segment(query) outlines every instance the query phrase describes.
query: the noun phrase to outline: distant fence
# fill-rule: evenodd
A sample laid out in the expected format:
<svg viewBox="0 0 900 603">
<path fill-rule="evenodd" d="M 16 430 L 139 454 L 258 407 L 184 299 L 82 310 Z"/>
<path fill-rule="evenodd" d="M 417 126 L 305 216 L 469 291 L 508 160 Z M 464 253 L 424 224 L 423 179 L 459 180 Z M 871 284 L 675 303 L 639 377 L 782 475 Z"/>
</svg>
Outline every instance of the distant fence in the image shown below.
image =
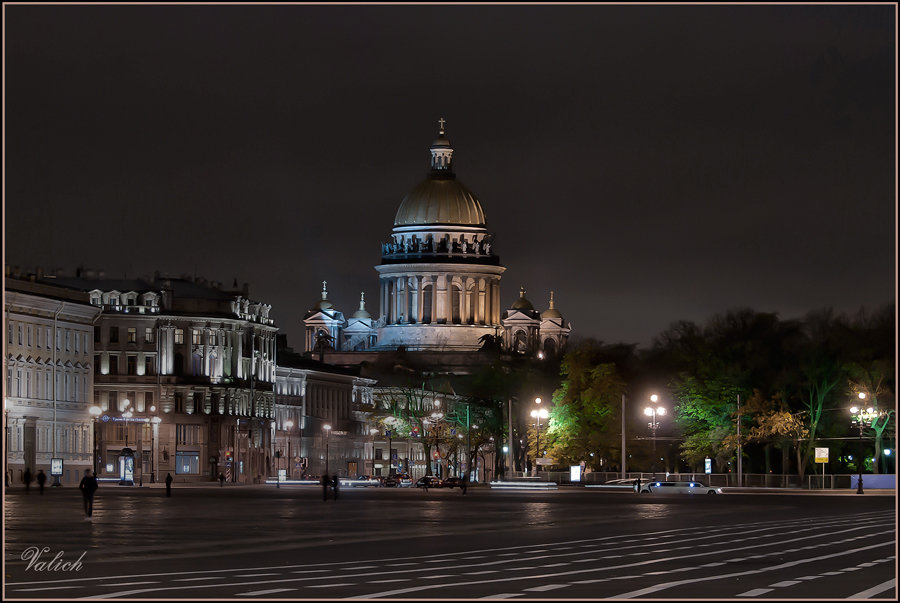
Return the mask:
<svg viewBox="0 0 900 603">
<path fill-rule="evenodd" d="M 681 481 L 697 480 L 714 487 L 747 487 L 813 489 L 857 489 L 857 474 L 807 474 L 802 479 L 797 474 L 764 474 L 744 473 L 740 484 L 736 473 L 668 473 L 663 472 L 651 473 L 627 472 L 625 478 L 634 480 L 640 477 L 641 481 L 656 480 Z M 863 474 L 864 488 L 895 488 L 896 480 L 894 474 Z M 583 474 L 580 483 L 595 485 L 622 478 L 621 472 L 591 472 Z M 572 484 L 569 471 L 539 471 L 536 479 L 568 485 Z M 515 476 L 523 476 L 522 472 L 517 472 Z"/>
</svg>

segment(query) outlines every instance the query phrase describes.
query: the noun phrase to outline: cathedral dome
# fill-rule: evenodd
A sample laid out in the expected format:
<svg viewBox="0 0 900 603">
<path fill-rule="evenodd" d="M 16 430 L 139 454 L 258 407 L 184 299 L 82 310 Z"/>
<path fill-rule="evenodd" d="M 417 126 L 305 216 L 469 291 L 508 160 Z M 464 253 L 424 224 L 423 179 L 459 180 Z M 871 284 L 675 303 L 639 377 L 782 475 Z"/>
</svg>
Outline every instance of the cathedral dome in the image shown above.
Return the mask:
<svg viewBox="0 0 900 603">
<path fill-rule="evenodd" d="M 549 308 L 541 314 L 542 319 L 561 319 L 563 318 L 560 312 L 555 308 L 554 301 L 554 293 L 552 290 L 551 292 Z"/>
<path fill-rule="evenodd" d="M 483 226 L 486 222 L 481 204 L 474 194 L 454 178 L 443 174 L 432 174 L 412 190 L 402 201 L 395 218 L 394 226 L 434 224 L 445 224 Z"/>
<path fill-rule="evenodd" d="M 534 308 L 532 304 L 525 296 L 526 291 L 525 291 L 524 287 L 520 287 L 520 298 L 516 300 L 510 308 L 510 309 L 524 311 L 534 311 Z"/>
<path fill-rule="evenodd" d="M 444 120 L 441 118 L 439 134 L 430 147 L 431 157 L 431 171 L 426 179 L 416 186 L 402 201 L 394 221 L 394 226 L 413 226 L 433 224 L 445 224 L 471 226 L 485 226 L 485 217 L 481 204 L 474 194 L 457 180 L 452 170 L 452 160 L 453 150 L 443 128 Z"/>
</svg>

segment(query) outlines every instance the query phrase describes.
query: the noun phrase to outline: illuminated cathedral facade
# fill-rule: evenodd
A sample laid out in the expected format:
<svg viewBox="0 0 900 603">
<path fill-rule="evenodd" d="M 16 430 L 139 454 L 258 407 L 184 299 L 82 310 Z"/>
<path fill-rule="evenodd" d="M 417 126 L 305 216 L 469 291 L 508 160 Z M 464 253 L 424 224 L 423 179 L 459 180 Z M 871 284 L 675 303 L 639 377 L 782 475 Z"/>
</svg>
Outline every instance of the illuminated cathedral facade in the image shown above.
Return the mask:
<svg viewBox="0 0 900 603">
<path fill-rule="evenodd" d="M 327 283 L 323 282 L 320 301 L 304 315 L 306 353 L 396 351 L 469 352 L 493 346 L 506 352 L 522 355 L 558 355 L 565 349 L 571 328 L 557 308 L 551 291 L 548 310 L 537 312 L 521 288 L 519 299 L 508 309 L 501 308 L 500 283 L 505 267 L 500 263 L 480 200 L 457 179 L 453 169 L 453 149 L 444 131 L 444 120 L 440 120 L 440 131 L 430 148 L 430 170 L 426 177 L 404 197 L 396 214 L 391 235 L 381 245 L 381 264 L 375 267 L 379 278 L 378 315 L 374 317 L 366 308 L 366 301 L 362 293 L 359 308 L 347 319 L 328 299 Z"/>
</svg>

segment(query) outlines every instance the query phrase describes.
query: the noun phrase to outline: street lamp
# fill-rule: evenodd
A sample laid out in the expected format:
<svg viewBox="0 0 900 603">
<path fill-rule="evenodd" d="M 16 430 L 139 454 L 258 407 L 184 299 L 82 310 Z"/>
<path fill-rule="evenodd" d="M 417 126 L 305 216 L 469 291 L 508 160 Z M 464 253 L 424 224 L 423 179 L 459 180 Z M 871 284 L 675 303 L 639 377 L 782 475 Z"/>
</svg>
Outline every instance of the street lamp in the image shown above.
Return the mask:
<svg viewBox="0 0 900 603">
<path fill-rule="evenodd" d="M 332 428 L 330 424 L 323 425 L 323 429 L 326 435 L 326 450 L 325 467 L 325 471 L 326 477 L 329 473 L 329 436 L 331 428 Z"/>
<path fill-rule="evenodd" d="M 89 411 L 93 419 L 93 443 L 94 452 L 93 465 L 95 474 L 99 474 L 99 444 L 98 435 L 99 417 L 102 413 L 102 409 L 98 406 L 90 406 Z"/>
<path fill-rule="evenodd" d="M 538 407 L 531 411 L 531 416 L 536 419 L 537 434 L 536 443 L 536 447 L 535 468 L 534 473 L 536 474 L 538 470 L 537 460 L 541 457 L 540 446 L 540 439 L 541 419 L 548 418 L 548 411 L 544 408 Z M 542 401 L 540 397 L 535 399 L 536 404 L 540 405 Z"/>
<path fill-rule="evenodd" d="M 651 396 L 651 402 L 654 404 L 645 408 L 644 413 L 651 419 L 648 425 L 650 427 L 653 439 L 653 447 L 654 455 L 655 457 L 656 445 L 656 432 L 659 426 L 658 416 L 659 417 L 666 415 L 666 408 L 662 406 L 657 406 L 658 396 L 655 394 Z"/>
<path fill-rule="evenodd" d="M 291 431 L 294 425 L 293 421 L 288 420 L 283 423 L 284 428 L 287 430 L 288 448 L 287 462 L 288 464 L 288 479 L 292 479 L 292 464 L 293 460 L 292 453 L 292 442 Z"/>
<path fill-rule="evenodd" d="M 372 467 L 370 477 L 374 478 L 376 473 L 375 470 L 375 447 L 376 443 L 375 441 L 375 437 L 379 432 L 379 430 L 375 428 L 370 428 L 370 434 L 372 437 Z"/>
<path fill-rule="evenodd" d="M 857 494 L 864 494 L 863 485 L 863 478 L 862 471 L 864 462 L 863 441 L 864 430 L 871 425 L 878 415 L 872 406 L 865 409 L 853 405 L 850 409 L 852 420 L 852 425 L 859 428 L 859 458 L 857 459 L 858 471 L 858 485 Z M 860 392 L 857 397 L 862 401 L 866 399 L 866 393 Z"/>
<path fill-rule="evenodd" d="M 153 416 L 151 419 L 152 426 L 151 433 L 151 483 L 155 483 L 156 453 L 155 443 L 158 432 L 159 426 L 162 420 L 159 416 Z M 151 412 L 155 412 L 155 406 L 151 406 Z"/>
</svg>

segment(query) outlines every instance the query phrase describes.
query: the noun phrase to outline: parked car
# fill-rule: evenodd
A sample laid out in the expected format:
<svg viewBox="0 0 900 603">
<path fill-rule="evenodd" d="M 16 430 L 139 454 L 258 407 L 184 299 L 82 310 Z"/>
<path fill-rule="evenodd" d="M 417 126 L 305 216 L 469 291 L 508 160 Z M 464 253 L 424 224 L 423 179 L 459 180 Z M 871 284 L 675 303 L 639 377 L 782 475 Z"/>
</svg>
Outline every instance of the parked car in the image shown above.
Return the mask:
<svg viewBox="0 0 900 603">
<path fill-rule="evenodd" d="M 403 474 L 399 474 L 396 476 L 398 480 L 398 487 L 411 487 L 414 482 L 410 475 L 405 473 Z"/>
<path fill-rule="evenodd" d="M 457 477 L 450 477 L 443 481 L 443 487 L 453 488 L 456 487 L 462 487 L 463 482 L 463 478 Z"/>
<path fill-rule="evenodd" d="M 397 475 L 391 475 L 384 477 L 383 482 L 382 481 L 384 487 L 398 487 L 399 483 L 399 479 Z"/>
<path fill-rule="evenodd" d="M 650 481 L 642 483 L 640 493 L 677 494 L 722 494 L 722 489 L 717 487 L 707 486 L 698 481 Z"/>
<path fill-rule="evenodd" d="M 443 483 L 441 479 L 434 476 L 424 476 L 418 480 L 415 484 L 415 488 L 422 488 L 426 487 L 431 488 L 438 488 L 442 487 Z"/>
</svg>

